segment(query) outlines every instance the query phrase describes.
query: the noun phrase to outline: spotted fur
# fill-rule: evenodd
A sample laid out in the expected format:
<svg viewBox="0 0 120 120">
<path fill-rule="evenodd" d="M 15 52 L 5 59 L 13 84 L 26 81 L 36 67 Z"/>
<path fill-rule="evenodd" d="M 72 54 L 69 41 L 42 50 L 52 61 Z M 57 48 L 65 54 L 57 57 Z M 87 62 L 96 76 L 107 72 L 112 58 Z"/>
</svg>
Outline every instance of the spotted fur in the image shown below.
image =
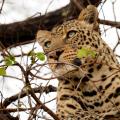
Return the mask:
<svg viewBox="0 0 120 120">
<path fill-rule="evenodd" d="M 110 48 L 102 39 L 99 32 L 97 20 L 98 18 L 98 13 L 96 7 L 90 5 L 82 11 L 78 19 L 71 20 L 66 22 L 61 25 L 54 28 L 51 32 L 42 30 L 38 31 L 37 35 L 37 39 L 40 44 L 43 48 L 45 53 L 47 56 L 49 65 L 55 76 L 58 77 L 59 83 L 57 91 L 57 114 L 60 120 L 102 120 L 110 115 L 114 115 L 118 113 L 120 109 L 120 75 L 118 62 L 113 52 Z M 89 49 L 97 54 L 93 57 L 89 55 L 80 58 L 77 54 L 78 50 L 83 48 Z"/>
</svg>

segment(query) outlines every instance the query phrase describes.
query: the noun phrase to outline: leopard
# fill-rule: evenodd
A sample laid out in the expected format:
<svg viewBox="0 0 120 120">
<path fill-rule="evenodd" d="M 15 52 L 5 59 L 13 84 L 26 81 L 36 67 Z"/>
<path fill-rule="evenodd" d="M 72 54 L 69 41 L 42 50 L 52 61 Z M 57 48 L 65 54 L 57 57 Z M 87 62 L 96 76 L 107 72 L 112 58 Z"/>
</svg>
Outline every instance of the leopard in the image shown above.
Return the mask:
<svg viewBox="0 0 120 120">
<path fill-rule="evenodd" d="M 56 114 L 60 120 L 110 120 L 110 117 L 119 114 L 120 108 L 120 66 L 116 56 L 113 51 L 102 38 L 99 27 L 98 18 L 99 13 L 97 9 L 94 5 L 89 5 L 82 10 L 77 18 L 72 20 L 66 21 L 60 25 L 54 27 L 51 31 L 45 30 L 38 30 L 36 37 L 37 42 L 41 45 L 47 58 L 48 64 L 54 75 L 59 81 L 57 89 Z M 115 120 L 119 120 L 118 118 Z"/>
</svg>

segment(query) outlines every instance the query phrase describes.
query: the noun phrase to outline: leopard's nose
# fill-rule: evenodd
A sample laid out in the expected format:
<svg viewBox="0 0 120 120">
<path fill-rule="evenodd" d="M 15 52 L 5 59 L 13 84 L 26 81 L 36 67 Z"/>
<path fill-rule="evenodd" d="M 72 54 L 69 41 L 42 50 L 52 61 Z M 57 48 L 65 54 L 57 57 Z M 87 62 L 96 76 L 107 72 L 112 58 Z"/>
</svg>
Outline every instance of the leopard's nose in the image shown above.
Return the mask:
<svg viewBox="0 0 120 120">
<path fill-rule="evenodd" d="M 60 56 L 64 51 L 62 50 L 56 50 L 58 51 L 53 51 L 49 52 L 47 56 L 49 57 L 47 58 L 52 58 L 56 60 L 58 60 Z"/>
<path fill-rule="evenodd" d="M 76 58 L 73 60 L 73 64 L 78 66 L 82 65 L 82 63 L 80 59 L 81 58 Z"/>
</svg>

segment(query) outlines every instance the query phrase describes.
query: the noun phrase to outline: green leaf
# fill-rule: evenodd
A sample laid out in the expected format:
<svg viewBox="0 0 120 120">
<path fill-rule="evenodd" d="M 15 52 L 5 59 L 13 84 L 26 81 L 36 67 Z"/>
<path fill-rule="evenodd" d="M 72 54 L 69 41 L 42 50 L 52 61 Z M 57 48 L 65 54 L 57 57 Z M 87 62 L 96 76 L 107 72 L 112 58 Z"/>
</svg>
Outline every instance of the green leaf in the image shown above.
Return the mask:
<svg viewBox="0 0 120 120">
<path fill-rule="evenodd" d="M 82 48 L 77 51 L 77 56 L 78 58 L 87 57 L 88 52 L 87 51 L 86 49 Z"/>
<path fill-rule="evenodd" d="M 5 56 L 5 64 L 6 66 L 10 66 L 15 63 L 15 57 L 11 56 L 7 56 L 6 58 Z"/>
<path fill-rule="evenodd" d="M 35 54 L 37 55 L 36 56 L 39 60 L 44 61 L 45 59 L 45 55 L 43 54 L 45 53 L 39 52 Z"/>
<path fill-rule="evenodd" d="M 12 61 L 8 59 L 5 60 L 5 65 L 8 66 L 12 65 Z"/>
<path fill-rule="evenodd" d="M 89 50 L 89 55 L 94 58 L 95 58 L 96 54 L 96 52 L 91 50 L 90 52 Z"/>
<path fill-rule="evenodd" d="M 0 67 L 0 76 L 6 75 L 6 71 L 4 67 Z"/>
<path fill-rule="evenodd" d="M 15 57 L 13 56 L 9 56 L 10 59 L 14 62 L 15 62 Z"/>
<path fill-rule="evenodd" d="M 77 53 L 77 57 L 80 58 L 91 56 L 91 57 L 95 58 L 96 54 L 96 52 L 88 48 L 82 48 L 78 50 Z"/>
</svg>

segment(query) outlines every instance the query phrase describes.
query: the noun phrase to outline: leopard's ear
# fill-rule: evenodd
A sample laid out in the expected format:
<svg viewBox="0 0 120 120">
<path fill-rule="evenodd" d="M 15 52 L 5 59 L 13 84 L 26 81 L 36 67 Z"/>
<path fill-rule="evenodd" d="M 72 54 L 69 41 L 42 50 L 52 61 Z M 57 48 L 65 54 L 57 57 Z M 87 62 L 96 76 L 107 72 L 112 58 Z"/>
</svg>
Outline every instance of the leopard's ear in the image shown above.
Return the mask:
<svg viewBox="0 0 120 120">
<path fill-rule="evenodd" d="M 87 8 L 83 9 L 80 14 L 78 19 L 81 21 L 83 21 L 89 24 L 96 24 L 98 19 L 98 13 L 97 8 L 93 5 L 88 5 Z"/>
<path fill-rule="evenodd" d="M 40 45 L 44 45 L 43 44 L 46 40 L 51 38 L 51 32 L 49 31 L 44 30 L 40 30 L 37 32 L 36 39 Z"/>
</svg>

